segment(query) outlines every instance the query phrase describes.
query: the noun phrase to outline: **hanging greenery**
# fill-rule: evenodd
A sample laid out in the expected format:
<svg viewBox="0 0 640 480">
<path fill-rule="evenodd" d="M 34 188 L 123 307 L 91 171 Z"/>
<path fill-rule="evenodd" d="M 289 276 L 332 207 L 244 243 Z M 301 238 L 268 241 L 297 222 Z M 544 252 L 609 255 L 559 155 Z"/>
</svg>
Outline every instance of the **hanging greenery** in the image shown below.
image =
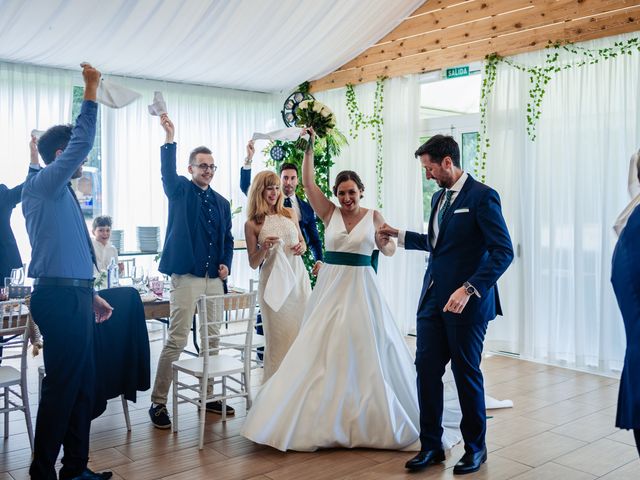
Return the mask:
<svg viewBox="0 0 640 480">
<path fill-rule="evenodd" d="M 382 208 L 383 160 L 383 127 L 384 87 L 384 83 L 387 78 L 386 76 L 380 76 L 377 80 L 372 114 L 365 114 L 361 111 L 357 102 L 354 86 L 351 84 L 347 84 L 346 89 L 346 99 L 349 118 L 351 123 L 350 130 L 350 134 L 352 138 L 356 139 L 360 130 L 366 128 L 371 128 L 371 137 L 376 143 L 376 174 L 377 182 L 376 197 L 377 207 Z"/>
<path fill-rule="evenodd" d="M 613 59 L 623 55 L 630 55 L 636 52 L 640 52 L 640 38 L 634 37 L 625 41 L 615 42 L 613 46 L 597 49 L 588 49 L 571 43 L 555 42 L 549 42 L 545 59 L 542 65 L 529 66 L 518 63 L 509 58 L 501 57 L 494 53 L 485 57 L 484 72 L 484 78 L 482 84 L 480 104 L 480 134 L 481 138 L 477 148 L 478 152 L 476 159 L 476 171 L 479 172 L 480 179 L 484 182 L 486 174 L 486 157 L 490 142 L 488 137 L 486 120 L 489 95 L 492 93 L 495 82 L 498 62 L 502 62 L 528 75 L 530 84 L 529 89 L 529 100 L 527 104 L 527 133 L 531 141 L 535 141 L 537 136 L 537 124 L 541 114 L 543 101 L 548 83 L 553 79 L 552 75 L 568 69 L 596 64 L 601 61 Z M 573 61 L 567 61 L 565 55 L 561 61 L 562 53 L 567 53 L 573 55 Z"/>
<path fill-rule="evenodd" d="M 325 137 L 316 139 L 314 150 L 314 161 L 316 176 L 316 182 L 323 193 L 328 197 L 332 196 L 330 169 L 334 164 L 333 159 L 339 155 L 342 147 L 347 145 L 347 139 L 337 128 L 333 128 Z M 277 171 L 282 163 L 292 163 L 296 165 L 301 176 L 304 153 L 299 147 L 297 141 L 285 141 L 277 140 L 268 144 L 263 151 L 267 159 L 265 163 Z M 315 260 L 311 251 L 308 248 L 303 257 L 304 262 L 313 286 L 316 279 L 311 273 Z M 320 238 L 324 242 L 324 223 L 318 218 L 316 222 Z M 300 198 L 306 199 L 302 182 L 298 182 L 296 193 Z M 271 153 L 274 146 L 278 152 L 278 160 L 274 159 Z"/>
</svg>

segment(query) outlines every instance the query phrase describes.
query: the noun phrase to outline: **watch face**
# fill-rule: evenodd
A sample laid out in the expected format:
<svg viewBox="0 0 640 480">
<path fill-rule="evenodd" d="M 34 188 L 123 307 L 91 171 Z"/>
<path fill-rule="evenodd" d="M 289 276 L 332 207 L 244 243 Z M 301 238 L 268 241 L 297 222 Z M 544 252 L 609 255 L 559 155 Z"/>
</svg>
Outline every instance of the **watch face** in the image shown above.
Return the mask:
<svg viewBox="0 0 640 480">
<path fill-rule="evenodd" d="M 466 289 L 467 294 L 471 295 L 475 294 L 475 289 L 471 286 L 467 286 Z"/>
</svg>

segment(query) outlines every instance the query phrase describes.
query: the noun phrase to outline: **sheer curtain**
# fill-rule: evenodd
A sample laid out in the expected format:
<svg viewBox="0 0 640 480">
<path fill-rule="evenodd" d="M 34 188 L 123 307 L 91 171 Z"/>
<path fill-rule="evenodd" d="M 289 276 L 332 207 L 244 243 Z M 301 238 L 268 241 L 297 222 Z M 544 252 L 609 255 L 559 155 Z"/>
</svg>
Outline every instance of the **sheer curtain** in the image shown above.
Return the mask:
<svg viewBox="0 0 640 480">
<path fill-rule="evenodd" d="M 624 353 L 624 330 L 610 282 L 611 258 L 616 239 L 611 228 L 617 215 L 628 202 L 627 183 L 629 156 L 640 147 L 640 63 L 636 54 L 585 67 L 558 72 L 547 86 L 536 141 L 531 143 L 526 134 L 526 107 L 528 99 L 528 76 L 501 63 L 488 111 L 488 124 L 491 147 L 489 152 L 487 183 L 497 189 L 502 196 L 503 208 L 518 254 L 514 263 L 499 283 L 506 315 L 492 323 L 488 336 L 488 347 L 517 353 L 528 359 L 605 372 L 620 369 Z M 514 56 L 516 62 L 527 65 L 544 64 L 545 51 Z M 601 48 L 631 37 L 627 35 L 583 43 L 586 48 Z"/>
<path fill-rule="evenodd" d="M 0 62 L 0 143 L 5 151 L 0 157 L 0 182 L 11 188 L 25 181 L 30 156 L 29 143 L 31 130 L 36 129 L 44 130 L 56 124 L 66 123 L 70 122 L 72 102 L 72 75 L 69 71 L 37 67 L 26 65 Z M 30 259 L 30 246 L 20 204 L 14 210 L 11 220 L 12 228 L 16 238 L 23 262 L 28 263 Z"/>
<path fill-rule="evenodd" d="M 385 82 L 384 98 L 384 152 L 383 207 L 381 211 L 387 222 L 394 227 L 422 231 L 422 198 L 420 165 L 413 155 L 419 144 L 418 126 L 420 94 L 417 76 L 391 78 Z M 395 319 L 404 334 L 415 329 L 415 316 L 424 270 L 424 254 L 417 252 L 407 252 L 399 248 L 394 257 L 388 258 L 381 255 L 378 276 Z M 369 130 L 360 132 L 356 140 L 349 136 L 349 121 L 344 88 L 314 94 L 317 99 L 327 104 L 336 113 L 337 125 L 349 140 L 349 146 L 343 149 L 342 155 L 337 159 L 330 176 L 333 180 L 339 171 L 349 169 L 356 171 L 362 178 L 365 188 L 362 205 L 367 208 L 376 208 L 376 147 Z M 355 87 L 356 96 L 362 112 L 372 113 L 375 93 L 375 82 Z"/>
<path fill-rule="evenodd" d="M 125 230 L 125 250 L 137 250 L 136 227 L 141 225 L 159 226 L 163 242 L 166 229 L 168 202 L 162 188 L 160 169 L 160 147 L 164 142 L 164 133 L 158 118 L 148 113 L 147 106 L 152 101 L 154 90 L 162 91 L 167 104 L 167 109 L 176 129 L 178 174 L 187 176 L 188 155 L 193 148 L 202 145 L 211 148 L 217 167 L 212 187 L 225 198 L 232 200 L 234 208 L 241 205 L 244 210 L 233 218 L 233 234 L 236 239 L 244 239 L 244 229 L 246 198 L 239 190 L 239 172 L 246 154 L 245 147 L 253 132 L 278 128 L 276 118 L 279 114 L 279 106 L 274 95 L 182 84 L 112 77 L 115 83 L 134 89 L 143 95 L 140 100 L 122 109 L 102 109 L 103 131 L 104 211 L 114 217 L 114 227 Z M 231 282 L 244 288 L 248 288 L 248 279 L 258 276 L 249 270 L 245 251 L 238 251 L 234 258 Z M 262 155 L 258 155 L 253 167 L 257 171 L 263 168 Z"/>
</svg>

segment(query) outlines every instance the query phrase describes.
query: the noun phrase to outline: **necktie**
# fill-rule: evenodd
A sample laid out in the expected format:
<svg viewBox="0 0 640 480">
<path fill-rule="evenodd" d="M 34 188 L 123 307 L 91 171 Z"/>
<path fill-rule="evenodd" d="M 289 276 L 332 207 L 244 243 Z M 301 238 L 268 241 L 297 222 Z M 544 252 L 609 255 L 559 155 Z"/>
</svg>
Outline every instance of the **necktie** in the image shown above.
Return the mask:
<svg viewBox="0 0 640 480">
<path fill-rule="evenodd" d="M 89 235 L 88 229 L 86 226 L 80 205 L 76 195 L 71 185 L 72 184 L 68 184 L 68 188 L 75 201 L 78 206 L 78 209 L 82 218 L 82 222 L 85 228 L 84 227 L 85 234 L 89 249 L 92 261 L 97 270 L 99 270 L 96 257 L 95 251 Z"/>
<path fill-rule="evenodd" d="M 438 213 L 438 226 L 440 226 L 445 215 L 451 203 L 451 200 L 453 193 L 452 189 L 445 192 L 445 200 L 440 209 Z"/>
<path fill-rule="evenodd" d="M 292 203 L 290 198 L 288 197 L 286 197 L 284 201 L 284 207 L 288 208 L 292 208 Z"/>
</svg>

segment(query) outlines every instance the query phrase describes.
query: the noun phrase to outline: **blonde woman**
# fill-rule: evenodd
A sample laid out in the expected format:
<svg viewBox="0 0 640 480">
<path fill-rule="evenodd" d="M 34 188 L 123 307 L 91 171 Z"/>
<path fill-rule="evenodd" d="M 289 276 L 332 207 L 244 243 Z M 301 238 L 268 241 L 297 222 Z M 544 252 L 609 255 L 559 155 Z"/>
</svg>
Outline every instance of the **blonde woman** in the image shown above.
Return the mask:
<svg viewBox="0 0 640 480">
<path fill-rule="evenodd" d="M 249 192 L 247 220 L 245 224 L 245 235 L 250 266 L 254 269 L 260 267 L 258 298 L 261 311 L 266 344 L 265 348 L 263 381 L 269 379 L 279 366 L 298 333 L 306 304 L 311 292 L 311 285 L 301 255 L 307 250 L 294 210 L 283 206 L 284 197 L 281 191 L 281 180 L 275 173 L 270 171 L 263 171 L 256 176 Z M 278 280 L 269 284 L 271 274 L 278 275 Z M 283 270 L 289 282 L 282 280 Z"/>
</svg>

